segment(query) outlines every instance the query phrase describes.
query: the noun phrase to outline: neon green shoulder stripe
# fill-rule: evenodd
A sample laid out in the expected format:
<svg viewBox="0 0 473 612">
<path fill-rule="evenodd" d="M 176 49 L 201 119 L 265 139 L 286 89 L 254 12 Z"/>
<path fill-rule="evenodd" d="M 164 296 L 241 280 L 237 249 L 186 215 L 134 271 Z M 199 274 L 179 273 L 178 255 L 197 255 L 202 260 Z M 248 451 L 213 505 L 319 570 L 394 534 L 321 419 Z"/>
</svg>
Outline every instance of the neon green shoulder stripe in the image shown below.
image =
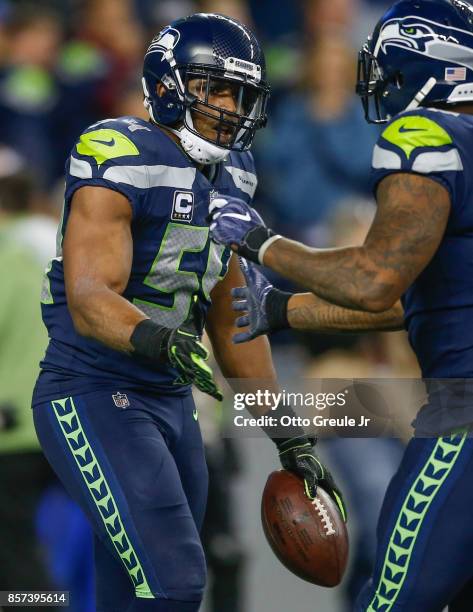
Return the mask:
<svg viewBox="0 0 473 612">
<path fill-rule="evenodd" d="M 426 117 L 414 115 L 414 116 L 401 117 L 389 125 L 382 134 L 384 139 L 403 150 L 408 160 L 413 151 L 419 147 L 438 147 L 450 144 L 453 142 L 446 130 L 433 120 Z"/>
<path fill-rule="evenodd" d="M 106 161 L 112 159 L 127 156 L 132 156 L 139 155 L 139 151 L 135 144 L 126 136 L 117 130 L 109 129 L 100 129 L 86 133 L 82 135 L 79 142 L 76 147 L 78 153 L 85 156 L 89 156 L 95 158 L 99 167 Z"/>
</svg>

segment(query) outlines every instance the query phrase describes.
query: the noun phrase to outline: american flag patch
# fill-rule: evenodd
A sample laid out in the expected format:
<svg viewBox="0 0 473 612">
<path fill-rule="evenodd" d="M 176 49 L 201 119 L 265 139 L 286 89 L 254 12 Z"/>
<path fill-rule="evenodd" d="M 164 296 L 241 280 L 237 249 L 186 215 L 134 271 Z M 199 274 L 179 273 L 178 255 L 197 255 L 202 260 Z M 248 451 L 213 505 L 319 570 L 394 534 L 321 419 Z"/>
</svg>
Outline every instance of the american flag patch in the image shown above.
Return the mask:
<svg viewBox="0 0 473 612">
<path fill-rule="evenodd" d="M 466 80 L 466 67 L 450 67 L 445 69 L 445 81 L 455 81 Z"/>
</svg>

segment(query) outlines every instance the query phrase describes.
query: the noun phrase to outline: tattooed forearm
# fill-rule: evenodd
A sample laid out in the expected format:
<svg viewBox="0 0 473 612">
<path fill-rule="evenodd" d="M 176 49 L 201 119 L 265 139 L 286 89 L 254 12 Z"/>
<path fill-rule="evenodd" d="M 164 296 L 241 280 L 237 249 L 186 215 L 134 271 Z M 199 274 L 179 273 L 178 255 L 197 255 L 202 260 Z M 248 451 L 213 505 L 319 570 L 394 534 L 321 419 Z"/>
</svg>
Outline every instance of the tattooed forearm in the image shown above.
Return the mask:
<svg viewBox="0 0 473 612">
<path fill-rule="evenodd" d="M 397 173 L 387 177 L 380 183 L 377 194 L 378 206 L 377 213 L 364 244 L 359 247 L 317 250 L 286 239 L 277 240 L 266 252 L 264 262 L 267 266 L 307 288 L 317 295 L 332 303 L 348 308 L 376 312 L 385 311 L 394 304 L 430 261 L 439 245 L 444 233 L 450 210 L 450 197 L 446 188 L 425 176 L 405 173 Z"/>
<path fill-rule="evenodd" d="M 353 247 L 334 250 L 314 250 L 292 241 L 281 239 L 269 248 L 264 260 L 265 265 L 296 282 L 329 302 L 348 308 L 363 310 L 375 310 L 374 303 L 376 296 L 375 289 L 382 281 L 376 282 L 376 271 L 363 247 Z M 386 292 L 392 288 L 385 287 Z M 379 310 L 384 310 L 380 305 Z"/>
<path fill-rule="evenodd" d="M 288 306 L 288 320 L 292 329 L 309 330 L 325 333 L 350 333 L 374 331 L 396 331 L 404 328 L 403 310 L 401 305 L 398 301 L 394 306 L 385 312 L 377 313 L 363 312 L 345 308 L 329 303 L 313 294 L 296 294 L 291 297 Z"/>
</svg>

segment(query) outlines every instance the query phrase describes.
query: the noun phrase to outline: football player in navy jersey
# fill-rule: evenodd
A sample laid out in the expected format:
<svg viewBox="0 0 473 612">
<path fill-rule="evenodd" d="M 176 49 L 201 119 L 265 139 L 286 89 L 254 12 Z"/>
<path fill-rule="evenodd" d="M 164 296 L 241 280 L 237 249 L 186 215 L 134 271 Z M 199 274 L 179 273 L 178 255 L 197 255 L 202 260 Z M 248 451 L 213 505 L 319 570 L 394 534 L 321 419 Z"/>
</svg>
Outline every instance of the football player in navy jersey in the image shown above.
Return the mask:
<svg viewBox="0 0 473 612">
<path fill-rule="evenodd" d="M 372 153 L 372 183 L 377 202 L 377 213 L 363 246 L 317 250 L 274 234 L 257 214 L 242 201 L 225 196 L 211 202 L 213 240 L 229 246 L 249 260 L 264 265 L 307 288 L 311 293 L 290 295 L 274 288 L 253 263 L 244 264 L 247 287 L 234 289 L 236 311 L 246 311 L 236 325 L 245 329 L 234 338 L 237 343 L 286 327 L 332 331 L 390 330 L 406 327 L 425 379 L 454 379 L 439 393 L 431 393 L 414 422 L 416 436 L 410 441 L 399 469 L 388 487 L 378 526 L 378 551 L 373 577 L 358 599 L 356 611 L 440 612 L 446 608 L 455 612 L 473 609 L 473 530 L 470 510 L 473 504 L 473 442 L 467 433 L 473 422 L 468 379 L 473 378 L 473 80 L 473 7 L 461 0 L 401 0 L 385 13 L 360 53 L 358 90 L 367 120 L 386 124 Z"/>
<path fill-rule="evenodd" d="M 209 238 L 208 206 L 216 194 L 241 199 L 250 204 L 257 184 L 250 147 L 256 131 L 265 125 L 268 94 L 263 54 L 254 35 L 239 22 L 217 14 L 197 14 L 167 26 L 153 40 L 145 57 L 143 77 L 144 101 L 151 121 L 127 117 L 102 121 L 88 128 L 79 138 L 66 165 L 66 187 L 63 217 L 58 233 L 58 254 L 47 269 L 42 294 L 42 312 L 50 339 L 33 396 L 35 426 L 45 454 L 73 498 L 80 504 L 94 528 L 98 612 L 197 612 L 205 583 L 205 561 L 199 537 L 207 495 L 207 474 L 197 413 L 190 393 L 192 384 L 215 399 L 222 399 L 206 361 L 208 354 L 200 339 L 205 326 L 222 372 L 228 377 L 275 379 L 267 338 L 258 338 L 243 347 L 231 343 L 235 316 L 231 309 L 231 289 L 244 282 L 237 262 L 227 247 L 214 244 Z M 340 493 L 313 450 L 313 441 L 296 428 L 294 438 L 274 438 L 283 466 L 300 475 L 311 498 L 320 482 L 345 513 Z"/>
</svg>

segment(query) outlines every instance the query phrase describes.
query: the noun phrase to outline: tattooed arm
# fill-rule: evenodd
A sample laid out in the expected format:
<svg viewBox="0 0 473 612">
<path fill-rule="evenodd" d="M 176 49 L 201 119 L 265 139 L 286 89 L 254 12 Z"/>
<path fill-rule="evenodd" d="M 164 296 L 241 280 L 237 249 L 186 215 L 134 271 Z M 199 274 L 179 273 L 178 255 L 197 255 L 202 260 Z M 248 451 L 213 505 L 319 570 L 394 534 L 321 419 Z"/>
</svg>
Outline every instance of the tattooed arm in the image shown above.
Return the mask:
<svg viewBox="0 0 473 612">
<path fill-rule="evenodd" d="M 363 246 L 320 250 L 307 247 L 299 243 L 283 238 L 271 244 L 264 255 L 264 264 L 287 278 L 298 283 L 326 301 L 346 308 L 375 313 L 389 310 L 428 264 L 439 246 L 445 230 L 451 206 L 448 189 L 428 177 L 409 173 L 396 173 L 388 176 L 380 182 L 377 192 L 378 210 Z"/>
<path fill-rule="evenodd" d="M 376 313 L 368 312 L 341 307 L 328 302 L 311 293 L 300 293 L 292 296 L 289 300 L 287 310 L 287 318 L 290 327 L 294 329 L 316 331 L 322 333 L 356 333 L 374 331 L 396 331 L 404 329 L 403 307 L 399 301 L 395 303 L 393 307 L 383 312 Z"/>
<path fill-rule="evenodd" d="M 247 328 L 233 336 L 233 343 L 239 344 L 280 329 L 289 328 L 314 331 L 322 333 L 339 333 L 348 332 L 357 333 L 371 331 L 396 331 L 404 327 L 402 305 L 398 302 L 385 312 L 374 313 L 345 308 L 328 302 L 312 293 L 291 294 L 275 288 L 262 272 L 258 266 L 241 258 L 240 265 L 245 281 L 245 286 L 233 288 L 231 292 L 235 299 L 232 303 L 233 310 L 244 314 L 236 319 L 235 324 L 237 328 Z"/>
</svg>

